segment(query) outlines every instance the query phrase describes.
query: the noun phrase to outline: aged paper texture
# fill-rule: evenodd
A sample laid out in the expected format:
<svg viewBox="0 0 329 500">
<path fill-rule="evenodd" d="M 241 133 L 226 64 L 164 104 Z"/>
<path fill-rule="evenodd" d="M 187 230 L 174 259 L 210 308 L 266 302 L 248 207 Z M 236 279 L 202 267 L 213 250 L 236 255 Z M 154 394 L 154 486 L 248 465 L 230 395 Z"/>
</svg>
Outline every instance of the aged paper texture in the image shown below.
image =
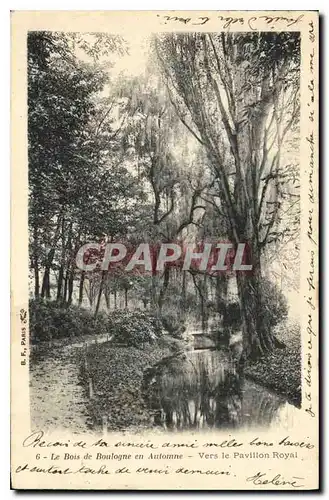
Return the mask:
<svg viewBox="0 0 329 500">
<path fill-rule="evenodd" d="M 12 101 L 11 410 L 11 480 L 14 489 L 281 490 L 313 490 L 319 488 L 318 323 L 318 13 L 313 11 L 244 11 L 27 12 L 12 12 Z"/>
</svg>

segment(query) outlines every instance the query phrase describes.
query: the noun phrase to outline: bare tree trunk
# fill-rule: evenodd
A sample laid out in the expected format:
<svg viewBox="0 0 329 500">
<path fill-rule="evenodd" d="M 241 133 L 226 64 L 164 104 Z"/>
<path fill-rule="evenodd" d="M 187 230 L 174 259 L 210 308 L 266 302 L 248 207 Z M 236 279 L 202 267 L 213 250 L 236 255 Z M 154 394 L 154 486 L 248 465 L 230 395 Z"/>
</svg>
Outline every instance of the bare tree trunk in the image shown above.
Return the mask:
<svg viewBox="0 0 329 500">
<path fill-rule="evenodd" d="M 74 268 L 72 264 L 71 267 L 69 274 L 68 285 L 68 297 L 67 301 L 68 305 L 71 305 L 73 296 L 74 275 Z"/>
<path fill-rule="evenodd" d="M 64 305 L 67 301 L 68 284 L 69 278 L 69 271 L 67 268 L 65 275 L 64 283 L 63 300 Z"/>
<path fill-rule="evenodd" d="M 60 265 L 58 277 L 57 291 L 57 295 L 56 300 L 59 302 L 62 296 L 62 291 L 64 274 L 65 268 L 64 270 L 65 258 L 65 233 L 64 235 L 65 229 L 65 220 L 63 216 L 62 220 L 61 229 L 61 236 L 62 244 L 60 261 Z"/>
<path fill-rule="evenodd" d="M 108 311 L 110 310 L 110 293 L 107 289 L 103 291 L 104 295 L 105 301 L 106 302 L 106 306 Z"/>
<path fill-rule="evenodd" d="M 59 301 L 60 301 L 62 294 L 62 289 L 64 274 L 64 267 L 61 263 L 59 270 L 57 288 L 57 295 L 56 300 Z"/>
<path fill-rule="evenodd" d="M 83 297 L 84 285 L 85 275 L 85 271 L 82 271 L 81 273 L 79 287 L 79 296 L 78 303 L 80 307 L 82 305 Z"/>
<path fill-rule="evenodd" d="M 202 326 L 202 330 L 204 333 L 207 329 L 207 320 L 206 303 L 204 289 L 204 283 L 200 284 L 198 284 L 196 275 L 193 273 L 191 273 L 194 285 L 200 300 L 200 309 Z"/>
<path fill-rule="evenodd" d="M 105 279 L 106 271 L 102 271 L 100 283 L 99 289 L 97 297 L 96 307 L 95 310 L 94 317 L 96 317 L 99 311 L 99 310 L 103 288 Z"/>
<path fill-rule="evenodd" d="M 34 290 L 35 298 L 38 298 L 40 293 L 39 267 L 38 248 L 38 236 L 37 229 L 36 225 L 34 225 L 33 232 L 33 257 L 34 275 L 34 279 L 35 281 L 34 286 Z"/>
<path fill-rule="evenodd" d="M 41 291 L 41 296 L 42 298 L 47 297 L 45 298 L 50 298 L 50 267 L 47 266 L 44 273 Z"/>
<path fill-rule="evenodd" d="M 186 308 L 186 280 L 187 276 L 186 271 L 182 271 L 182 280 L 181 299 L 181 306 L 183 310 L 184 312 Z"/>
<path fill-rule="evenodd" d="M 150 297 L 151 308 L 154 310 L 156 310 L 157 306 L 157 292 L 156 279 L 156 275 L 154 274 L 152 274 L 151 281 L 151 299 Z"/>
<path fill-rule="evenodd" d="M 267 319 L 266 310 L 263 303 L 261 292 L 261 276 L 260 253 L 254 245 L 252 260 L 253 264 L 252 274 L 237 273 L 237 279 L 238 291 L 242 321 L 244 354 L 245 358 L 249 357 L 254 359 L 272 351 L 277 347 L 281 348 L 285 345 L 277 339 L 273 333 Z"/>
<path fill-rule="evenodd" d="M 202 291 L 204 299 L 204 303 L 203 324 L 204 331 L 208 331 L 209 309 L 208 311 L 207 305 L 208 299 L 208 293 L 207 278 L 207 274 L 204 274 L 203 278 L 202 287 Z"/>
<path fill-rule="evenodd" d="M 50 273 L 51 267 L 55 253 L 55 248 L 52 248 L 49 252 L 47 258 L 44 274 L 41 292 L 41 297 L 47 296 L 45 297 L 50 298 Z"/>
<path fill-rule="evenodd" d="M 42 286 L 41 292 L 41 296 L 44 297 L 50 298 L 50 274 L 51 268 L 55 254 L 57 241 L 59 236 L 61 225 L 61 216 L 58 216 L 57 221 L 56 227 L 53 239 L 52 246 L 47 255 L 46 263 L 45 268 Z"/>
<path fill-rule="evenodd" d="M 34 295 L 35 293 L 35 298 L 38 298 L 39 296 L 39 291 L 40 287 L 39 282 L 39 268 L 38 259 L 39 258 L 35 257 L 34 262 L 34 269 L 35 285 L 34 289 L 35 287 Z"/>
<path fill-rule="evenodd" d="M 164 279 L 162 287 L 159 294 L 158 305 L 160 310 L 162 309 L 166 292 L 167 289 L 169 284 L 170 276 L 170 267 L 166 266 L 164 270 Z"/>
</svg>

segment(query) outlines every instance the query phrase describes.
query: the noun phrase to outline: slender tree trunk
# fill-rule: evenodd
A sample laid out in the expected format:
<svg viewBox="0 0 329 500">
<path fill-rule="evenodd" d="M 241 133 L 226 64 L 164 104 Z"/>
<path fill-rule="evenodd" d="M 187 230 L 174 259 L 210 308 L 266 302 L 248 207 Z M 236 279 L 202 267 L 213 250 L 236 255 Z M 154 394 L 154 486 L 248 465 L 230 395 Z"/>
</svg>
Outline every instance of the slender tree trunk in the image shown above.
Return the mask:
<svg viewBox="0 0 329 500">
<path fill-rule="evenodd" d="M 72 264 L 69 274 L 68 285 L 68 300 L 67 298 L 68 305 L 70 305 L 72 304 L 73 294 L 74 276 L 74 268 Z"/>
<path fill-rule="evenodd" d="M 55 254 L 57 244 L 61 226 L 61 216 L 58 216 L 52 244 L 52 248 L 48 251 L 46 262 L 43 280 L 41 292 L 41 296 L 44 297 L 50 298 L 50 274 L 51 268 Z"/>
<path fill-rule="evenodd" d="M 97 299 L 95 310 L 94 317 L 96 317 L 99 311 L 99 310 L 103 288 L 105 279 L 106 271 L 102 271 L 100 283 Z"/>
<path fill-rule="evenodd" d="M 166 266 L 164 270 L 164 279 L 162 287 L 159 294 L 158 305 L 160 310 L 162 309 L 166 292 L 169 284 L 170 276 L 170 267 Z"/>
<path fill-rule="evenodd" d="M 57 293 L 56 300 L 59 301 L 61 300 L 62 294 L 62 290 L 64 274 L 64 268 L 63 264 L 61 264 L 59 270 L 57 288 Z"/>
<path fill-rule="evenodd" d="M 81 271 L 80 281 L 79 286 L 79 297 L 78 301 L 79 307 L 81 307 L 83 300 L 84 283 L 85 279 L 85 271 Z"/>
<path fill-rule="evenodd" d="M 106 288 L 103 293 L 104 293 L 104 296 L 106 304 L 107 310 L 110 311 L 110 292 L 107 287 Z"/>
<path fill-rule="evenodd" d="M 41 293 L 41 297 L 47 296 L 45 297 L 50 298 L 50 272 L 53 260 L 55 254 L 55 250 L 53 247 L 48 253 L 45 269 L 44 273 L 42 286 Z"/>
<path fill-rule="evenodd" d="M 203 283 L 202 284 L 198 284 L 196 275 L 192 273 L 191 273 L 194 285 L 197 292 L 197 296 L 199 297 L 200 301 L 201 325 L 202 323 L 202 332 L 205 332 L 207 328 L 206 312 L 205 303 L 205 298 L 204 294 Z"/>
<path fill-rule="evenodd" d="M 34 262 L 34 268 L 35 286 L 35 298 L 38 298 L 39 296 L 39 291 L 40 287 L 39 280 L 39 268 L 38 259 L 39 258 L 35 257 Z"/>
<path fill-rule="evenodd" d="M 182 280 L 181 299 L 181 306 L 184 311 L 185 311 L 186 307 L 186 281 L 187 275 L 186 271 L 182 271 Z"/>
<path fill-rule="evenodd" d="M 93 307 L 94 299 L 94 295 L 93 290 L 94 286 L 91 280 L 89 280 L 88 283 L 88 288 L 86 289 L 88 301 L 89 301 L 89 305 L 92 310 Z"/>
<path fill-rule="evenodd" d="M 158 309 L 157 308 L 157 292 L 156 275 L 154 274 L 152 274 L 151 281 L 151 296 L 150 300 L 151 308 L 154 310 Z"/>
<path fill-rule="evenodd" d="M 209 309 L 208 311 L 207 305 L 208 299 L 208 293 L 207 278 L 207 274 L 204 274 L 202 285 L 202 292 L 204 299 L 204 311 L 203 315 L 204 317 L 203 321 L 204 325 L 203 324 L 204 331 L 208 331 Z"/>
<path fill-rule="evenodd" d="M 41 297 L 43 298 L 45 297 L 49 299 L 50 297 L 50 267 L 48 266 L 46 266 L 44 273 L 41 291 Z"/>
<path fill-rule="evenodd" d="M 40 293 L 40 288 L 39 271 L 39 267 L 38 246 L 38 236 L 37 227 L 35 223 L 33 230 L 33 258 L 34 274 L 34 278 L 35 282 L 34 285 L 34 290 L 35 298 L 38 298 Z"/>
<path fill-rule="evenodd" d="M 65 219 L 63 216 L 61 226 L 61 241 L 62 239 L 61 252 L 60 265 L 58 277 L 57 292 L 56 301 L 60 301 L 62 297 L 62 291 L 64 275 L 65 269 L 64 270 L 65 260 L 65 249 L 66 251 L 65 244 Z"/>
<path fill-rule="evenodd" d="M 67 268 L 65 275 L 64 283 L 63 300 L 64 305 L 67 301 L 68 284 L 69 278 L 69 271 Z"/>
<path fill-rule="evenodd" d="M 68 234 L 66 243 L 65 248 L 65 254 L 67 255 L 66 264 L 66 269 L 64 285 L 64 296 L 63 303 L 69 303 L 69 295 L 70 281 L 72 278 L 72 293 L 73 291 L 73 280 L 74 276 L 73 271 L 73 263 L 71 262 L 72 256 L 72 245 L 73 225 L 71 221 L 68 228 Z"/>
</svg>

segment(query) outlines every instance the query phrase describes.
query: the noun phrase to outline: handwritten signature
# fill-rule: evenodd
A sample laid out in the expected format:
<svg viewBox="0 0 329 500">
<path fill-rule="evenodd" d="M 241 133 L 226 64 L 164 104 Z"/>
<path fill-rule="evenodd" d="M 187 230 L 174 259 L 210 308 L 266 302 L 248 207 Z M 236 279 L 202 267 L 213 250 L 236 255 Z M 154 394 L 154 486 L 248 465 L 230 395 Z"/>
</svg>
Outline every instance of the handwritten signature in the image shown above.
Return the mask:
<svg viewBox="0 0 329 500">
<path fill-rule="evenodd" d="M 267 477 L 267 473 L 257 472 L 255 475 L 251 476 L 246 479 L 247 482 L 251 482 L 255 485 L 267 485 L 284 486 L 289 485 L 295 488 L 299 488 L 304 485 L 297 483 L 305 478 L 294 476 L 290 479 L 284 479 L 280 472 L 271 478 Z"/>
</svg>

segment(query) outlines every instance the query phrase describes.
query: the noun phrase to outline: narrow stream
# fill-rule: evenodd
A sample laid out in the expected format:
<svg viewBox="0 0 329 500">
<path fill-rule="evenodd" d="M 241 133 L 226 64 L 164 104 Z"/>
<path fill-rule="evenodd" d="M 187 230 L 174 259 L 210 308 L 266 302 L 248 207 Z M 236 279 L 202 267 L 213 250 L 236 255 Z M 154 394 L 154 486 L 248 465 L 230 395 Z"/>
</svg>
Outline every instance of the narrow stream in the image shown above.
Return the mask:
<svg viewBox="0 0 329 500">
<path fill-rule="evenodd" d="M 147 401 L 154 418 L 154 424 L 169 430 L 225 428 L 245 428 L 276 427 L 291 428 L 299 410 L 287 402 L 285 398 L 244 377 L 238 370 L 228 350 L 200 349 L 192 351 L 188 351 L 163 360 L 145 374 L 144 387 Z"/>
</svg>

